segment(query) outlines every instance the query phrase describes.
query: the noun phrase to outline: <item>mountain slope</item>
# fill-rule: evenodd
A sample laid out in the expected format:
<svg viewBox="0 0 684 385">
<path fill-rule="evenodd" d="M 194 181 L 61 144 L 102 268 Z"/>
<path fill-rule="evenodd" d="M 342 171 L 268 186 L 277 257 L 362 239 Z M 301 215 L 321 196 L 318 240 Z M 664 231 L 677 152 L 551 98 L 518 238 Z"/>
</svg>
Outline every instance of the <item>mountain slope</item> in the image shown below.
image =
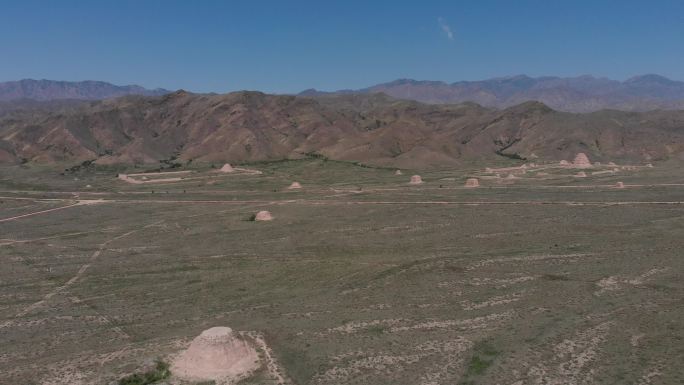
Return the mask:
<svg viewBox="0 0 684 385">
<path fill-rule="evenodd" d="M 92 100 L 98 100 L 129 95 L 139 95 L 152 96 L 161 95 L 171 92 L 163 89 L 149 90 L 136 85 L 118 86 L 109 83 L 97 81 L 88 81 L 74 82 L 43 80 L 24 79 L 19 81 L 13 81 L 0 83 L 0 101 L 5 101 L 27 99 L 39 101 L 45 101 L 63 99 Z"/>
<path fill-rule="evenodd" d="M 315 98 L 271 95 L 255 92 L 241 92 L 222 95 L 201 95 L 177 92 L 161 97 L 133 96 L 85 104 L 67 110 L 49 111 L 27 110 L 0 118 L 0 159 L 5 162 L 31 161 L 38 162 L 75 162 L 94 159 L 99 163 L 152 163 L 171 158 L 209 162 L 236 162 L 296 158 L 315 152 L 332 159 L 356 161 L 377 165 L 405 167 L 423 167 L 456 165 L 465 161 L 502 159 L 502 157 L 525 158 L 535 155 L 548 160 L 571 159 L 576 152 L 585 152 L 595 161 L 624 159 L 646 161 L 681 157 L 684 152 L 684 111 L 660 111 L 644 113 L 605 111 L 588 114 L 573 114 L 555 111 L 541 103 L 528 102 L 501 111 L 488 109 L 475 104 L 433 105 L 394 99 L 382 94 L 329 96 Z"/>
<path fill-rule="evenodd" d="M 474 102 L 487 107 L 506 108 L 528 101 L 539 101 L 557 110 L 571 112 L 591 112 L 603 109 L 614 109 L 630 111 L 645 111 L 657 109 L 684 109 L 684 82 L 673 81 L 658 75 L 645 75 L 634 77 L 623 82 L 589 76 L 583 76 L 571 78 L 545 77 L 534 78 L 523 75 L 509 77 L 479 81 L 463 81 L 450 84 L 442 82 L 402 79 L 354 91 L 347 90 L 335 92 L 334 94 L 363 93 L 383 92 L 393 97 L 430 103 L 451 103 Z M 306 90 L 301 95 L 318 96 L 325 94 L 314 90 Z"/>
</svg>

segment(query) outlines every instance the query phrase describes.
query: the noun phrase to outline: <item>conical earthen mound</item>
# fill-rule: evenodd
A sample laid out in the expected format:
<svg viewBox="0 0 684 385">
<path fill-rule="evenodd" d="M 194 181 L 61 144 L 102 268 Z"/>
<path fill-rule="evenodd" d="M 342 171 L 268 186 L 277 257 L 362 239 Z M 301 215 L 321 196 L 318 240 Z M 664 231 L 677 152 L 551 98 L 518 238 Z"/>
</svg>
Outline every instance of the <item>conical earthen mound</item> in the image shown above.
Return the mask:
<svg viewBox="0 0 684 385">
<path fill-rule="evenodd" d="M 295 181 L 296 182 L 292 182 L 288 189 L 301 189 L 302 187 L 300 183 Z"/>
<path fill-rule="evenodd" d="M 395 175 L 403 175 L 402 171 L 400 170 L 396 170 L 395 173 Z"/>
<path fill-rule="evenodd" d="M 174 375 L 184 379 L 195 381 L 215 381 L 219 383 L 228 383 L 241 378 L 253 371 L 259 366 L 259 358 L 257 352 L 249 343 L 233 333 L 229 327 L 214 327 L 203 332 L 191 342 L 190 346 L 172 361 L 171 371 Z"/>
<path fill-rule="evenodd" d="M 227 173 L 234 172 L 234 168 L 228 163 L 227 163 L 223 165 L 219 171 L 222 172 Z"/>
<path fill-rule="evenodd" d="M 408 183 L 413 184 L 419 184 L 423 183 L 421 176 L 417 175 L 413 175 L 412 177 L 411 175 L 410 182 Z"/>
<path fill-rule="evenodd" d="M 575 157 L 573 161 L 573 165 L 576 167 L 585 168 L 592 167 L 592 165 L 585 153 L 578 153 Z"/>
</svg>

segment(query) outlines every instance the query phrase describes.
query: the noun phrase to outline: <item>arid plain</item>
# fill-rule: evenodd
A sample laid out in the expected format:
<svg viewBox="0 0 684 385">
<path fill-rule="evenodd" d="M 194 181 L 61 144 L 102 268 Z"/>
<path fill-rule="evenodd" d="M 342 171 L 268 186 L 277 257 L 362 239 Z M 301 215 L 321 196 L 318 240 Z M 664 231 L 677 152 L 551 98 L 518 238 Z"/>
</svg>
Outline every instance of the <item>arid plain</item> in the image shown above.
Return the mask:
<svg viewBox="0 0 684 385">
<path fill-rule="evenodd" d="M 157 360 L 172 362 L 202 331 L 219 326 L 231 327 L 259 352 L 255 368 L 234 382 L 249 384 L 675 384 L 684 382 L 684 327 L 683 242 L 684 226 L 684 171 L 675 163 L 596 165 L 582 169 L 539 160 L 536 164 L 508 161 L 429 171 L 370 167 L 318 158 L 238 165 L 230 173 L 197 163 L 180 174 L 137 176 L 143 169 L 90 166 L 65 172 L 36 165 L 0 167 L 0 375 L 1 384 L 116 384 L 122 377 L 147 369 Z M 271 221 L 254 221 L 258 211 L 270 211 Z M 159 383 L 192 384 L 176 375 Z M 421 175 L 422 184 L 409 185 L 411 175 Z"/>
</svg>

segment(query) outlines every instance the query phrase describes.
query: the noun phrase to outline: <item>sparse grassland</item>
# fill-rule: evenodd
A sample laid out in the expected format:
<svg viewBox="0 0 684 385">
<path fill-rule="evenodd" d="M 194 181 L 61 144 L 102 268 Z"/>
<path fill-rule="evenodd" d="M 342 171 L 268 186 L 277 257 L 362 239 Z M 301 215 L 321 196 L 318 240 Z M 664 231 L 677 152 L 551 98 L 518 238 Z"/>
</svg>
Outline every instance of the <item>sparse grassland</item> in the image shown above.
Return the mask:
<svg viewBox="0 0 684 385">
<path fill-rule="evenodd" d="M 682 342 L 683 336 L 682 236 L 684 232 L 684 173 L 677 163 L 576 179 L 566 170 L 549 170 L 543 177 L 529 172 L 512 181 L 484 178 L 481 164 L 446 170 L 404 170 L 404 175 L 394 175 L 394 169 L 372 168 L 316 158 L 245 165 L 263 173 L 216 177 L 211 165 L 193 164 L 179 168 L 207 178 L 151 186 L 128 184 L 116 179 L 116 174 L 140 172 L 141 168 L 90 166 L 60 175 L 65 170 L 32 165 L 0 168 L 0 221 L 0 249 L 0 384 L 112 384 L 158 356 L 168 360 L 204 329 L 219 326 L 260 333 L 287 381 L 297 384 L 546 384 L 640 383 L 673 384 L 684 382 Z M 276 384 L 272 369 L 265 366 L 240 384 Z M 274 221 L 262 222 L 248 220 L 261 209 L 273 213 Z M 407 182 L 412 174 L 421 174 L 425 184 L 411 187 Z M 480 188 L 464 188 L 466 178 L 480 177 Z M 303 189 L 287 190 L 292 181 L 301 181 Z M 23 215 L 70 205 L 74 206 L 30 216 Z M 626 189 L 614 189 L 616 181 L 625 181 Z"/>
</svg>

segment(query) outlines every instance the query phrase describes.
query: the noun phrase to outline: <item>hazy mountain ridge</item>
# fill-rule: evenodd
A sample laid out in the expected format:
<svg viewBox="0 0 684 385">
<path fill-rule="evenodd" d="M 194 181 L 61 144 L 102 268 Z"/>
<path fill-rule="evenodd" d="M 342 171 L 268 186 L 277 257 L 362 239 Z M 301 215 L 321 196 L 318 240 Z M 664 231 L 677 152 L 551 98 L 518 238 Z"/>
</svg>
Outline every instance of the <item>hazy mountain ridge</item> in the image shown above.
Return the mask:
<svg viewBox="0 0 684 385">
<path fill-rule="evenodd" d="M 174 157 L 184 161 L 237 162 L 299 158 L 307 154 L 315 153 L 334 159 L 408 168 L 457 165 L 465 161 L 539 157 L 550 160 L 571 159 L 578 152 L 586 152 L 592 160 L 603 161 L 622 159 L 641 162 L 682 157 L 684 153 L 684 111 L 656 111 L 643 113 L 610 111 L 582 114 L 558 112 L 539 102 L 528 102 L 503 110 L 493 110 L 471 103 L 456 105 L 434 105 L 395 99 L 383 94 L 337 95 L 314 98 L 264 94 L 257 92 L 239 92 L 222 95 L 198 95 L 182 91 L 159 97 L 132 96 L 82 104 L 68 109 L 19 111 L 0 118 L 0 162 L 76 162 L 95 159 L 98 163 L 153 163 Z"/>
<path fill-rule="evenodd" d="M 473 102 L 488 107 L 503 109 L 528 101 L 539 101 L 557 110 L 571 112 L 590 112 L 606 109 L 613 109 L 629 111 L 647 111 L 657 109 L 684 109 L 684 82 L 674 81 L 659 75 L 649 74 L 634 77 L 622 82 L 605 78 L 598 78 L 588 75 L 568 78 L 554 77 L 539 77 L 535 78 L 524 75 L 498 78 L 480 81 L 463 81 L 452 83 L 406 79 L 401 79 L 354 91 L 348 90 L 330 92 L 322 92 L 311 89 L 304 91 L 301 95 L 316 96 L 328 94 L 367 93 L 383 92 L 396 98 L 413 100 L 435 104 Z"/>
<path fill-rule="evenodd" d="M 131 95 L 158 96 L 172 92 L 164 89 L 157 89 L 151 90 L 135 85 L 118 86 L 110 83 L 99 81 L 83 81 L 77 82 L 44 80 L 22 79 L 24 80 L 4 82 L 0 83 L 0 101 L 10 101 L 26 99 L 40 101 L 46 101 L 66 99 L 81 100 L 98 100 Z"/>
</svg>

